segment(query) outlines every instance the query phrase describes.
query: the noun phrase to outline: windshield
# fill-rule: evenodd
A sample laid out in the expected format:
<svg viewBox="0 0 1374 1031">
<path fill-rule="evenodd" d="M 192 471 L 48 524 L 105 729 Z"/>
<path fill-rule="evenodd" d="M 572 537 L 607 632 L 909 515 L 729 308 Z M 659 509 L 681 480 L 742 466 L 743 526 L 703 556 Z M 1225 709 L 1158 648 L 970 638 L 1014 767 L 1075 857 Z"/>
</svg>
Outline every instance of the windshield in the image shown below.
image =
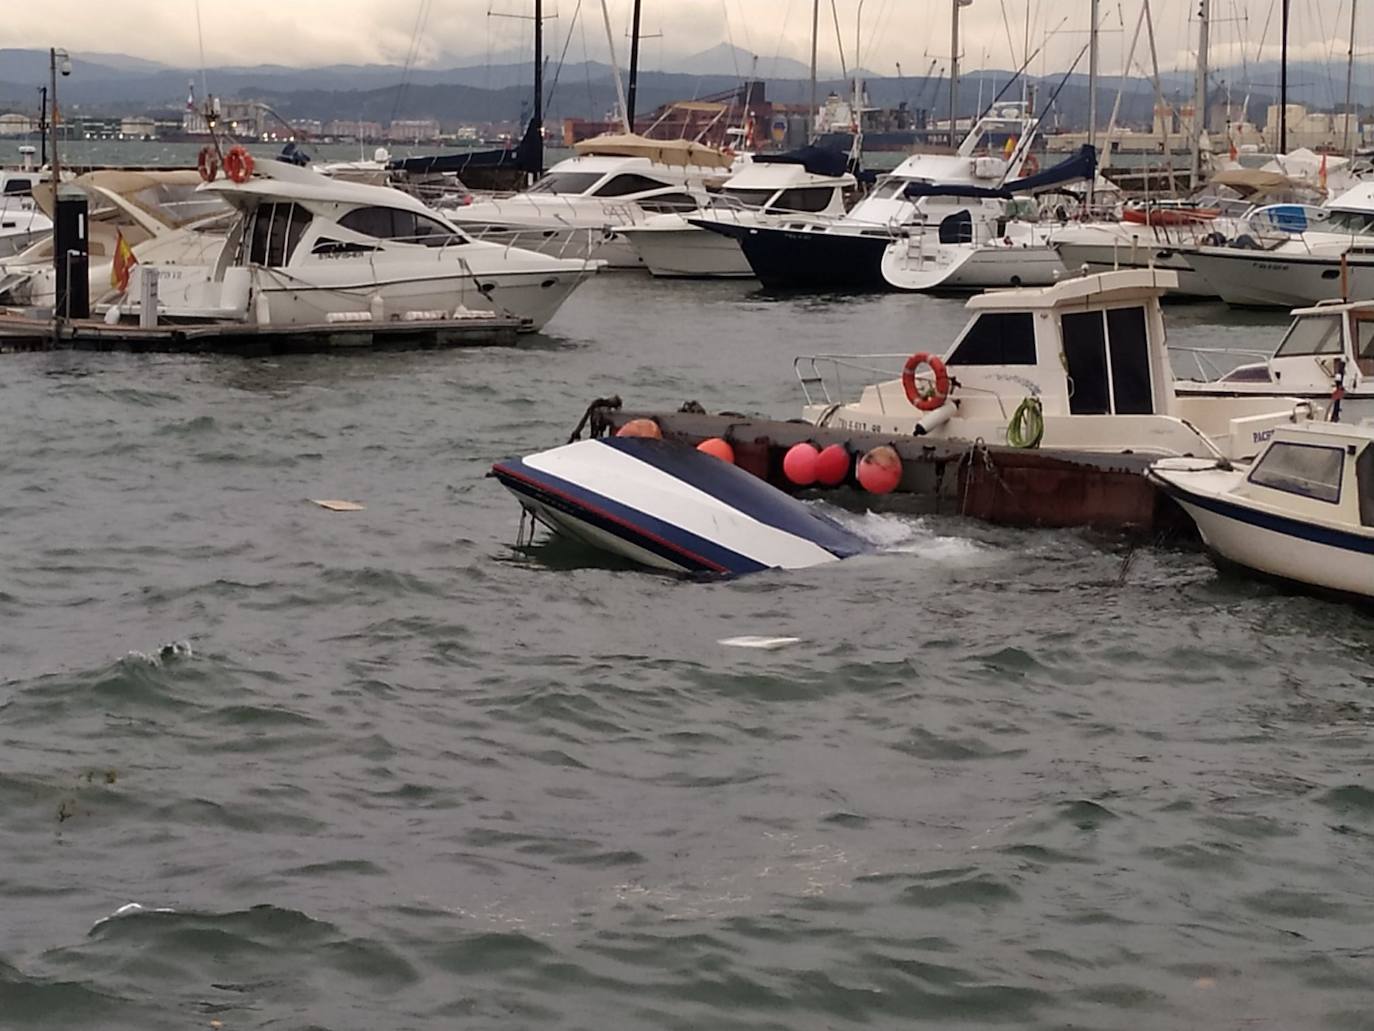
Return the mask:
<svg viewBox="0 0 1374 1031">
<path fill-rule="evenodd" d="M 760 207 L 770 199 L 776 191 L 769 189 L 753 189 L 726 187 L 722 191 L 724 195 L 735 199 L 747 206 L 754 207 Z"/>
<path fill-rule="evenodd" d="M 530 188 L 529 192 L 565 195 L 579 195 L 586 192 L 602 178 L 603 173 L 575 172 L 551 172 L 539 180 Z"/>
<path fill-rule="evenodd" d="M 870 195 L 870 199 L 888 199 L 898 196 L 907 184 L 908 180 L 894 177 L 885 179 L 879 183 Z"/>
<path fill-rule="evenodd" d="M 193 184 L 159 184 L 138 191 L 128 197 L 132 203 L 169 226 L 179 227 L 204 219 L 229 213 L 232 209 L 221 197 L 213 193 L 199 191 Z"/>
<path fill-rule="evenodd" d="M 1275 353 L 1275 357 L 1286 357 L 1296 355 L 1314 355 L 1337 354 L 1342 352 L 1341 321 L 1339 316 L 1309 316 L 1296 319 Z"/>
</svg>

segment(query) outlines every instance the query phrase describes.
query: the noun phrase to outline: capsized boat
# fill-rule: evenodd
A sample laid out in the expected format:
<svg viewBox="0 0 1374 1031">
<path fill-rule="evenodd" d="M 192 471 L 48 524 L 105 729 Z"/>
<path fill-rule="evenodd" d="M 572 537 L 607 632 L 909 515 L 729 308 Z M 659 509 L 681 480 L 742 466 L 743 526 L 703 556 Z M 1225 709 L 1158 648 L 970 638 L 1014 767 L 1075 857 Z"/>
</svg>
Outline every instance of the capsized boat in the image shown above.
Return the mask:
<svg viewBox="0 0 1374 1031">
<path fill-rule="evenodd" d="M 645 566 L 680 573 L 743 574 L 772 568 L 793 569 L 833 562 L 871 549 L 867 543 L 810 507 L 738 467 L 674 441 L 637 437 L 617 437 L 579 441 L 536 454 L 493 464 L 491 472 L 535 519 L 550 529 Z"/>
<path fill-rule="evenodd" d="M 1311 402 L 1289 397 L 1220 397 L 1185 395 L 1176 391 L 1159 300 L 1178 283 L 1172 271 L 1143 269 L 1068 278 L 1050 287 L 993 290 L 969 299 L 970 322 L 944 352 L 921 350 L 907 358 L 900 377 L 878 364 L 901 360 L 901 355 L 812 355 L 796 358 L 795 365 L 805 396 L 804 419 L 818 426 L 906 436 L 912 434 L 993 444 L 1107 454 L 1184 455 L 1242 458 L 1255 454 L 1277 426 L 1311 418 Z M 865 386 L 857 402 L 837 398 L 845 375 L 884 372 L 891 378 Z"/>
<path fill-rule="evenodd" d="M 1221 560 L 1286 581 L 1374 601 L 1374 425 L 1310 424 L 1277 428 L 1261 455 L 1249 467 L 1196 459 L 1169 459 L 1156 462 L 1146 474 L 1193 518 L 1206 546 Z"/>
</svg>

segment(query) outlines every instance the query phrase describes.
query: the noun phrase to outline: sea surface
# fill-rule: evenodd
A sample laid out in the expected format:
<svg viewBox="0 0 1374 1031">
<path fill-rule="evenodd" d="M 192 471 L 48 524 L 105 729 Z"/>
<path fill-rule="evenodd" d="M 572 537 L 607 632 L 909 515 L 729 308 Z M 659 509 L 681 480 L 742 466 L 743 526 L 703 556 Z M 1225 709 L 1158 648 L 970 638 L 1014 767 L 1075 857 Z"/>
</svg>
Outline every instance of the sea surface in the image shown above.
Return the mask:
<svg viewBox="0 0 1374 1031">
<path fill-rule="evenodd" d="M 547 539 L 517 550 L 518 505 L 486 473 L 493 460 L 560 444 L 592 398 L 618 392 L 629 404 L 799 414 L 794 354 L 941 348 L 965 318 L 959 300 L 920 297 L 772 298 L 747 283 L 668 283 L 622 274 L 584 285 L 546 329 L 512 349 L 260 359 L 53 353 L 0 358 L 0 1028 L 106 1031 L 464 1029 L 1233 1028 L 1374 1029 L 1374 615 L 1217 572 L 1200 550 L 1087 532 L 1003 529 L 850 494 L 816 501 L 882 546 L 877 554 L 818 569 L 712 582 L 645 573 Z M 1193 304 L 1168 311 L 1174 343 L 1260 347 L 1284 321 Z M 750 633 L 800 638 L 781 651 L 745 651 L 719 642 Z M 350 499 L 364 511 L 330 513 L 308 499 Z"/>
</svg>

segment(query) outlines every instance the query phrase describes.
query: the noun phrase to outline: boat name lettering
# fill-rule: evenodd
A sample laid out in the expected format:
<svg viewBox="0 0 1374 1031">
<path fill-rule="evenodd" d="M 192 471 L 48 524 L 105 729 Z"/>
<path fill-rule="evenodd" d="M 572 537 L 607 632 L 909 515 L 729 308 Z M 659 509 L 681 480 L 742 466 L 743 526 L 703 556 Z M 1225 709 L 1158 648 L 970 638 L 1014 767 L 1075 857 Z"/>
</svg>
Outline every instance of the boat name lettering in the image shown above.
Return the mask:
<svg viewBox="0 0 1374 1031">
<path fill-rule="evenodd" d="M 1266 430 L 1252 432 L 1253 443 L 1263 443 L 1271 439 L 1275 430 L 1271 428 Z"/>
</svg>

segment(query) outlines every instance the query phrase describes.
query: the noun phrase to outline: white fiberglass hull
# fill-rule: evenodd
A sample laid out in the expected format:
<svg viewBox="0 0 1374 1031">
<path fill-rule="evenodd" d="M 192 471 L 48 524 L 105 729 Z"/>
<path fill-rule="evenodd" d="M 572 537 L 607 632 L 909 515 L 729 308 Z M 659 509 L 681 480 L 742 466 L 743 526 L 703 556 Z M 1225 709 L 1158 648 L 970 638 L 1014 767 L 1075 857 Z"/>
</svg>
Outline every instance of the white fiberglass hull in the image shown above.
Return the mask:
<svg viewBox="0 0 1374 1031">
<path fill-rule="evenodd" d="M 1153 267 L 1177 272 L 1179 287 L 1168 291 L 1169 295 L 1200 298 L 1217 297 L 1217 292 L 1207 280 L 1195 270 L 1186 257 L 1174 248 L 1156 246 L 1147 242 L 1138 247 L 1105 243 L 1091 243 L 1058 241 L 1055 245 L 1064 266 L 1076 274 L 1083 270 L 1091 274 L 1122 269 Z"/>
<path fill-rule="evenodd" d="M 1342 293 L 1343 274 L 1339 257 L 1302 254 L 1281 254 L 1225 248 L 1201 248 L 1187 254 L 1187 259 L 1224 301 L 1234 306 L 1297 308 L 1340 297 Z M 1374 299 L 1374 255 L 1362 254 L 1347 258 L 1344 280 L 1349 300 Z"/>
<path fill-rule="evenodd" d="M 1226 494 L 1190 484 L 1189 480 L 1205 474 L 1208 480 L 1219 479 L 1217 474 L 1182 473 L 1151 471 L 1151 478 L 1160 483 L 1194 520 L 1206 546 L 1224 560 L 1276 578 L 1374 599 L 1374 529 L 1358 532 L 1285 516 L 1260 506 L 1242 503 Z M 1230 474 L 1233 482 L 1240 474 Z"/>
<path fill-rule="evenodd" d="M 750 278 L 753 272 L 737 241 L 731 238 L 684 223 L 681 227 L 668 228 L 648 227 L 629 227 L 619 233 L 634 250 L 645 267 L 656 277 L 683 278 Z"/>
<path fill-rule="evenodd" d="M 943 290 L 980 290 L 989 288 L 1050 285 L 1066 273 L 1056 251 L 1045 245 L 1019 246 L 952 244 L 906 248 L 901 241 L 889 247 L 882 264 L 884 278 L 893 289 L 908 291 Z"/>
</svg>

